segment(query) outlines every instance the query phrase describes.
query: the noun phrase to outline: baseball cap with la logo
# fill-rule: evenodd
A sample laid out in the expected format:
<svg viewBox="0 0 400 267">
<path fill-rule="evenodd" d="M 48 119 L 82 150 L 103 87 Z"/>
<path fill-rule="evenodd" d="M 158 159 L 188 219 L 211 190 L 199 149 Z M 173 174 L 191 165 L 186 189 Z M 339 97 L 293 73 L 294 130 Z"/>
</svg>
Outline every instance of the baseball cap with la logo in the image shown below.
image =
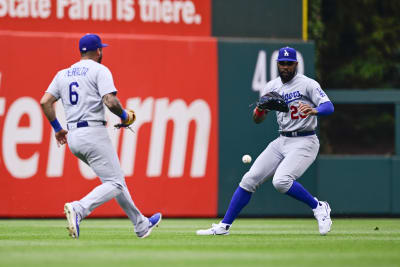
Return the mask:
<svg viewBox="0 0 400 267">
<path fill-rule="evenodd" d="M 100 38 L 98 35 L 94 34 L 85 34 L 79 41 L 79 50 L 82 52 L 92 51 L 98 49 L 98 48 L 107 47 L 108 45 L 102 43 Z"/>
<path fill-rule="evenodd" d="M 280 49 L 279 52 L 277 61 L 297 61 L 296 50 L 292 48 L 287 46 Z"/>
</svg>

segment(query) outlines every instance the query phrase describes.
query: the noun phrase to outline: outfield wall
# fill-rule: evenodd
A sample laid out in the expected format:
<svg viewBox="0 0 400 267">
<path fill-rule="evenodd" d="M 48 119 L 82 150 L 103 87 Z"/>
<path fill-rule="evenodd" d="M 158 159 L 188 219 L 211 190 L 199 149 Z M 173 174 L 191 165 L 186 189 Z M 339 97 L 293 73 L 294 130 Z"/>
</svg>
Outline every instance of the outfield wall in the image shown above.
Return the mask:
<svg viewBox="0 0 400 267">
<path fill-rule="evenodd" d="M 103 40 L 111 46 L 105 49 L 104 62 L 112 70 L 121 102 L 137 111 L 138 119 L 134 127 L 135 132 L 108 130 L 119 155 L 128 186 L 136 203 L 146 215 L 160 210 L 167 216 L 190 217 L 213 217 L 223 215 L 242 176 L 250 166 L 241 163 L 242 154 L 250 154 L 254 159 L 277 134 L 275 115 L 271 114 L 264 123 L 256 125 L 251 120 L 252 108 L 248 106 L 258 98 L 260 85 L 276 75 L 274 64 L 277 49 L 287 44 L 299 50 L 301 71 L 312 78 L 314 74 L 314 47 L 312 43 L 295 42 L 286 43 L 257 40 L 217 39 L 210 37 L 178 37 L 103 34 Z M 0 45 L 0 78 L 0 217 L 61 217 L 63 202 L 81 198 L 99 183 L 88 167 L 81 163 L 64 147 L 57 148 L 50 126 L 40 110 L 39 100 L 58 69 L 68 66 L 78 59 L 77 40 L 82 34 L 0 32 Z M 400 162 L 397 157 L 336 157 L 320 156 L 299 181 L 314 194 L 330 201 L 335 215 L 400 215 L 399 181 Z M 276 192 L 268 180 L 257 192 L 248 206 L 242 211 L 243 216 L 306 216 L 311 214 L 306 206 Z M 92 216 L 125 216 L 113 200 L 94 212 Z M 57 104 L 58 118 L 65 124 L 61 105 Z M 110 126 L 119 120 L 113 115 L 106 113 Z"/>
<path fill-rule="evenodd" d="M 244 167 L 239 162 L 242 151 L 250 152 L 248 145 L 256 147 L 260 144 L 231 142 L 229 138 L 250 130 L 260 136 L 268 135 L 270 123 L 265 124 L 263 132 L 249 127 L 251 110 L 248 105 L 258 98 L 258 86 L 277 73 L 269 68 L 277 49 L 285 44 L 256 41 L 218 41 L 211 37 L 181 37 L 101 34 L 105 42 L 111 46 L 104 50 L 104 62 L 113 72 L 116 86 L 120 91 L 119 96 L 123 105 L 137 111 L 138 119 L 134 128 L 135 132 L 109 130 L 113 142 L 118 152 L 128 185 L 138 206 L 148 215 L 159 210 L 167 216 L 201 216 L 212 217 L 218 215 L 218 194 L 229 194 L 229 188 L 218 184 L 218 177 L 227 176 L 231 171 L 226 165 L 241 166 L 232 176 L 237 178 Z M 49 124 L 41 112 L 39 100 L 58 69 L 68 66 L 79 59 L 77 41 L 82 34 L 74 33 L 33 33 L 7 31 L 0 33 L 0 71 L 1 75 L 0 92 L 1 161 L 0 170 L 0 216 L 24 217 L 61 216 L 63 202 L 79 199 L 99 183 L 88 167 L 81 163 L 64 147 L 57 147 Z M 96 210 L 93 216 L 123 216 L 122 212 L 114 201 Z M 313 44 L 288 43 L 298 49 L 301 54 L 313 57 Z M 65 125 L 61 102 L 56 107 L 59 119 Z M 112 125 L 119 120 L 114 115 L 107 113 L 108 125 Z M 313 67 L 304 67 L 308 74 L 312 74 Z"/>
</svg>

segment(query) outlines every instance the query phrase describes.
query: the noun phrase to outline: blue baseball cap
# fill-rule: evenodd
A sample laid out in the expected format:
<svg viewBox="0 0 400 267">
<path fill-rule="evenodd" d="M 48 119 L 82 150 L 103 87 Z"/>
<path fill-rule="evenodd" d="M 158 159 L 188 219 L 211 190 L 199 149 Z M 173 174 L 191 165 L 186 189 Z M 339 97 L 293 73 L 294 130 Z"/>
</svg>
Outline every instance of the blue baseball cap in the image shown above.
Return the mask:
<svg viewBox="0 0 400 267">
<path fill-rule="evenodd" d="M 297 63 L 297 59 L 296 50 L 292 48 L 287 46 L 280 49 L 279 52 L 277 61 L 296 61 Z"/>
<path fill-rule="evenodd" d="M 92 51 L 98 49 L 98 48 L 107 47 L 108 45 L 102 43 L 100 38 L 98 35 L 94 34 L 85 34 L 79 41 L 79 50 L 82 52 Z"/>
</svg>

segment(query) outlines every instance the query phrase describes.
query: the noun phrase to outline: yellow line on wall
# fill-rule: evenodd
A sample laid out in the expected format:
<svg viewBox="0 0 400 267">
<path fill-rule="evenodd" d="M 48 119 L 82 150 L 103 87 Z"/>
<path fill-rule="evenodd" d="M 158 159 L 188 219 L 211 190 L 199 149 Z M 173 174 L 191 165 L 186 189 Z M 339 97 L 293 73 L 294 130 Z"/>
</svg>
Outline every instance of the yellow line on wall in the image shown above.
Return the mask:
<svg viewBox="0 0 400 267">
<path fill-rule="evenodd" d="M 303 40 L 306 41 L 308 40 L 308 0 L 303 0 L 302 13 L 303 17 L 302 30 Z"/>
</svg>

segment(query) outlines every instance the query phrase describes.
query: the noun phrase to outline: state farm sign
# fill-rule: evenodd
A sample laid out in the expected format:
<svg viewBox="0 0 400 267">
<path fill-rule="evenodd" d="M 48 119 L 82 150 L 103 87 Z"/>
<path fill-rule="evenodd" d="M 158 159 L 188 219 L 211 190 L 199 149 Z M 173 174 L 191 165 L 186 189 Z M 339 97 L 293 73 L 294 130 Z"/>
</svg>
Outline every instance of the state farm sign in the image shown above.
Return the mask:
<svg viewBox="0 0 400 267">
<path fill-rule="evenodd" d="M 0 0 L 0 21 L 3 30 L 33 31 L 78 32 L 101 32 L 149 34 L 186 35 L 207 36 L 211 35 L 211 0 Z"/>
<path fill-rule="evenodd" d="M 135 134 L 128 130 L 116 130 L 111 126 L 119 121 L 118 117 L 107 111 L 108 130 L 112 141 L 119 156 L 122 168 L 126 176 L 126 181 L 136 203 L 146 215 L 160 210 L 168 216 L 215 216 L 217 211 L 218 159 L 217 127 L 218 123 L 217 105 L 218 101 L 217 78 L 216 42 L 212 38 L 197 40 L 186 38 L 164 40 L 147 38 L 119 38 L 112 35 L 104 35 L 104 42 L 111 45 L 104 49 L 104 63 L 112 71 L 120 100 L 124 107 L 135 109 L 138 118 L 134 125 Z M 55 36 L 32 34 L 28 36 L 0 32 L 0 44 L 7 49 L 0 50 L 0 147 L 0 216 L 34 217 L 41 216 L 62 216 L 62 206 L 64 202 L 82 198 L 99 183 L 90 168 L 72 155 L 67 146 L 57 147 L 52 129 L 41 111 L 39 100 L 57 71 L 70 65 L 79 59 L 76 46 L 78 35 L 60 35 Z M 112 201 L 95 211 L 93 216 L 123 216 L 123 211 Z M 56 107 L 58 119 L 65 124 L 62 105 L 58 102 Z"/>
</svg>

